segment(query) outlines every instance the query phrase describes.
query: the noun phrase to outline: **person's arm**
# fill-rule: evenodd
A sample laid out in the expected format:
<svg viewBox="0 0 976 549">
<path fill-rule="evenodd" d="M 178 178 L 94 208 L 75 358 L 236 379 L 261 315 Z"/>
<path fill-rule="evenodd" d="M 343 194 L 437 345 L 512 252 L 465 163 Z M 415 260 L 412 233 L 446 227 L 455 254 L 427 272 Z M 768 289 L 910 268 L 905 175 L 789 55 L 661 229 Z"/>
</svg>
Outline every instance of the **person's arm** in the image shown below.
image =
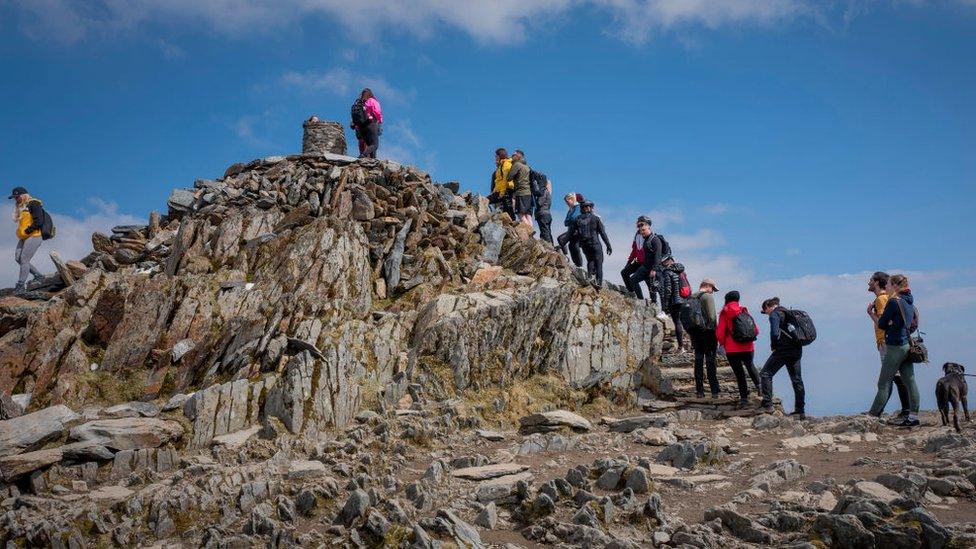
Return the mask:
<svg viewBox="0 0 976 549">
<path fill-rule="evenodd" d="M 31 218 L 31 224 L 26 229 L 26 233 L 30 234 L 41 229 L 43 222 L 43 217 L 44 213 L 41 204 L 37 201 L 31 200 L 27 205 L 27 210 L 30 214 Z"/>
<path fill-rule="evenodd" d="M 890 326 L 896 315 L 901 313 L 897 311 L 900 307 L 900 304 L 898 303 L 897 298 L 893 299 L 889 299 L 888 304 L 893 304 L 896 306 L 890 307 L 886 305 L 882 314 L 878 318 L 877 316 L 876 324 L 879 329 L 884 330 Z"/>
<path fill-rule="evenodd" d="M 770 330 L 770 339 L 771 343 L 776 342 L 780 339 L 781 333 L 780 327 L 782 320 L 782 314 L 775 310 L 769 314 Z"/>
<path fill-rule="evenodd" d="M 607 254 L 612 256 L 612 248 L 601 219 L 598 216 L 597 221 L 597 226 L 598 232 L 605 245 L 607 249 Z"/>
<path fill-rule="evenodd" d="M 724 309 L 719 313 L 716 329 L 716 338 L 719 344 L 725 347 L 726 339 L 726 330 L 727 322 L 726 318 L 727 316 L 726 309 L 722 308 Z"/>
<path fill-rule="evenodd" d="M 660 239 L 651 237 L 651 257 L 649 258 L 652 277 L 655 273 L 662 260 L 662 247 Z"/>
</svg>

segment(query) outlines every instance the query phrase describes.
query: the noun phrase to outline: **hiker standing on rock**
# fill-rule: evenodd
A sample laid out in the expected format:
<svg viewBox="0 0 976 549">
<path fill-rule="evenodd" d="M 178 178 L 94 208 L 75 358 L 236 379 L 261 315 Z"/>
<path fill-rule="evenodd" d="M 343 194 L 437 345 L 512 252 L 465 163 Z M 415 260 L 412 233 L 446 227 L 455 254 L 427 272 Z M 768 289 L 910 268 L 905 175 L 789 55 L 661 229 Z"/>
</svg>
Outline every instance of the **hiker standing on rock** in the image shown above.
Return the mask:
<svg viewBox="0 0 976 549">
<path fill-rule="evenodd" d="M 724 298 L 725 304 L 719 316 L 716 332 L 717 341 L 725 350 L 726 356 L 735 376 L 740 398 L 738 408 L 742 409 L 748 407 L 749 388 L 746 376 L 751 377 L 757 393 L 761 395 L 759 375 L 754 364 L 754 353 L 755 341 L 759 334 L 759 328 L 746 308 L 740 306 L 740 295 L 738 291 L 729 291 Z"/>
<path fill-rule="evenodd" d="M 790 377 L 795 397 L 794 411 L 789 415 L 805 419 L 805 391 L 801 373 L 802 344 L 791 334 L 793 327 L 788 323 L 789 311 L 780 305 L 780 300 L 777 296 L 764 301 L 762 305 L 762 313 L 769 316 L 771 353 L 760 373 L 762 392 L 762 409 L 768 412 L 772 411 L 773 386 L 772 381 L 773 377 L 782 367 L 786 367 Z"/>
<path fill-rule="evenodd" d="M 683 265 L 674 261 L 673 257 L 669 256 L 662 261 L 661 278 L 662 282 L 661 289 L 661 309 L 672 318 L 674 324 L 677 343 L 680 351 L 685 352 L 690 351 L 691 341 L 684 340 L 684 332 L 680 316 L 683 300 L 691 295 Z M 714 303 L 713 307 L 712 324 L 714 327 Z M 685 296 L 681 295 L 683 286 L 685 290 Z"/>
<path fill-rule="evenodd" d="M 649 291 L 649 301 L 655 302 L 657 292 L 661 285 L 660 280 L 663 258 L 671 253 L 670 248 L 662 236 L 654 233 L 652 227 L 652 222 L 651 218 L 646 218 L 646 226 L 639 228 L 640 233 L 644 238 L 642 264 L 631 274 L 631 286 L 639 299 L 643 299 L 640 284 L 647 283 Z M 662 305 L 662 314 L 664 313 Z"/>
<path fill-rule="evenodd" d="M 890 277 L 886 272 L 875 272 L 869 280 L 867 290 L 875 295 L 875 299 L 868 304 L 867 311 L 868 316 L 872 319 L 876 340 L 881 362 L 883 367 L 886 352 L 885 331 L 877 326 L 876 318 L 882 316 L 889 298 L 886 288 Z M 901 406 L 901 410 L 895 421 L 901 421 L 907 418 L 911 409 L 908 389 L 897 371 L 892 379 L 897 392 Z"/>
<path fill-rule="evenodd" d="M 566 247 L 569 246 L 569 254 L 573 263 L 577 267 L 582 267 L 582 258 L 579 243 L 573 236 L 572 226 L 574 221 L 581 214 L 581 208 L 580 204 L 583 200 L 582 195 L 575 193 L 569 193 L 563 198 L 568 208 L 564 223 L 568 230 L 557 237 L 557 244 L 563 254 L 567 253 Z"/>
<path fill-rule="evenodd" d="M 365 126 L 361 130 L 365 144 L 361 157 L 370 158 L 376 158 L 379 142 L 379 138 L 382 133 L 382 126 L 383 120 L 381 107 L 379 102 L 369 88 L 366 88 L 361 92 L 360 99 L 363 103 L 363 108 L 365 112 L 366 118 Z"/>
<path fill-rule="evenodd" d="M 639 284 L 635 285 L 631 278 L 634 273 L 639 269 L 643 262 L 644 254 L 644 243 L 647 237 L 650 233 L 650 219 L 646 216 L 642 215 L 637 218 L 636 225 L 636 230 L 631 248 L 631 252 L 624 267 L 621 272 L 621 276 L 625 286 L 629 291 L 634 293 L 638 299 L 644 299 Z M 652 285 L 645 275 L 644 281 L 647 285 L 649 291 L 652 291 Z"/>
<path fill-rule="evenodd" d="M 890 277 L 887 284 L 888 302 L 880 315 L 875 311 L 871 316 L 878 328 L 884 330 L 886 347 L 877 385 L 878 390 L 869 413 L 880 417 L 890 396 L 891 386 L 896 373 L 900 375 L 908 390 L 910 410 L 908 416 L 897 425 L 907 427 L 918 426 L 919 395 L 914 373 L 914 364 L 908 360 L 910 334 L 914 331 L 917 324 L 917 315 L 913 296 L 909 288 L 909 282 L 906 276 L 898 274 Z"/>
<path fill-rule="evenodd" d="M 524 153 L 520 150 L 516 150 L 512 156 L 512 160 L 511 168 L 508 174 L 508 180 L 514 189 L 514 208 L 516 216 L 515 220 L 531 228 L 532 226 L 532 204 L 533 200 L 530 176 L 531 169 L 526 163 Z"/>
<path fill-rule="evenodd" d="M 571 231 L 578 242 L 587 260 L 587 274 L 591 277 L 595 277 L 595 287 L 599 290 L 603 281 L 603 264 L 604 256 L 600 238 L 606 246 L 607 255 L 612 255 L 612 248 L 600 217 L 593 213 L 593 203 L 585 200 L 581 205 L 581 215 L 574 220 Z"/>
<path fill-rule="evenodd" d="M 699 321 L 686 326 L 689 333 L 694 351 L 694 374 L 696 390 L 696 395 L 699 399 L 704 397 L 704 374 L 707 374 L 712 399 L 717 398 L 720 392 L 720 387 L 717 376 L 716 356 L 717 352 L 716 326 L 717 320 L 716 309 L 712 293 L 718 290 L 714 281 L 710 278 L 704 278 L 700 284 L 699 290 L 690 296 L 688 302 L 697 302 L 704 325 L 696 325 Z M 682 315 L 681 321 L 685 320 L 686 315 Z"/>
<path fill-rule="evenodd" d="M 512 160 L 508 155 L 506 148 L 498 148 L 495 152 L 495 162 L 496 166 L 491 178 L 491 192 L 489 195 L 489 204 L 509 215 L 512 220 L 517 220 L 513 209 L 512 192 L 514 185 L 509 179 L 509 175 L 512 165 Z"/>
<path fill-rule="evenodd" d="M 553 245 L 553 240 L 551 229 L 552 215 L 551 217 L 552 185 L 548 178 L 544 173 L 533 170 L 530 173 L 530 180 L 532 188 L 532 193 L 534 201 L 534 216 L 539 228 L 539 239 Z"/>
<path fill-rule="evenodd" d="M 8 198 L 15 201 L 13 219 L 17 224 L 16 234 L 18 241 L 15 252 L 15 260 L 19 266 L 19 277 L 15 287 L 15 293 L 25 292 L 28 275 L 33 275 L 35 281 L 43 276 L 41 272 L 33 266 L 31 262 L 42 242 L 55 236 L 52 219 L 43 208 L 41 201 L 30 196 L 24 187 L 15 187 Z"/>
</svg>

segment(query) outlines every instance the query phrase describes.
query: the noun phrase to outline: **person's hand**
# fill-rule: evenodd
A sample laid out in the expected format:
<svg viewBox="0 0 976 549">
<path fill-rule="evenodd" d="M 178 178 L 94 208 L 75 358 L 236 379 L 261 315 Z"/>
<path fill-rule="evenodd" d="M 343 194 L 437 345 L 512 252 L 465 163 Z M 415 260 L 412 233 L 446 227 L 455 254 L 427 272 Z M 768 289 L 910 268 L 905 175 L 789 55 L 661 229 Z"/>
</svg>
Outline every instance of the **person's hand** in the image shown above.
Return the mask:
<svg viewBox="0 0 976 549">
<path fill-rule="evenodd" d="M 875 304 L 873 301 L 868 304 L 866 311 L 869 316 L 873 315 L 875 311 Z"/>
<path fill-rule="evenodd" d="M 648 275 L 648 276 L 652 278 L 656 277 L 656 271 L 652 270 L 651 270 Z"/>
<path fill-rule="evenodd" d="M 608 246 L 607 249 L 607 256 L 612 255 L 612 247 Z"/>
</svg>

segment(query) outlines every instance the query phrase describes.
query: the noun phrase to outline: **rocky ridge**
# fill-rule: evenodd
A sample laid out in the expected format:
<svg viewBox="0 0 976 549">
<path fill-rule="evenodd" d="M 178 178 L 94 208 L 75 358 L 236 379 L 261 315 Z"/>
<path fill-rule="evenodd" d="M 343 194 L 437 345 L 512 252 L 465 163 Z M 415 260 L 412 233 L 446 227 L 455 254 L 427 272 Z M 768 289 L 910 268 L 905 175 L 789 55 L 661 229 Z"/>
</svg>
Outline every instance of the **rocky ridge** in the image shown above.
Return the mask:
<svg viewBox="0 0 976 549">
<path fill-rule="evenodd" d="M 151 214 L 148 224 L 92 235 L 93 252 L 80 262 L 55 261 L 59 272 L 32 286 L 28 296 L 0 295 L 0 540 L 22 546 L 389 547 L 569 547 L 713 546 L 963 547 L 976 542 L 976 525 L 959 519 L 976 510 L 972 433 L 946 434 L 936 427 L 905 434 L 868 418 L 824 418 L 800 423 L 784 416 L 732 410 L 726 397 L 734 387 L 723 368 L 723 399 L 699 401 L 688 394 L 687 356 L 660 355 L 673 345 L 671 326 L 658 318 L 655 306 L 626 297 L 610 284 L 597 291 L 557 253 L 453 183 L 439 184 L 417 168 L 343 156 L 330 124 L 306 126 L 306 154 L 235 164 L 222 177 L 172 192 L 166 215 Z"/>
</svg>

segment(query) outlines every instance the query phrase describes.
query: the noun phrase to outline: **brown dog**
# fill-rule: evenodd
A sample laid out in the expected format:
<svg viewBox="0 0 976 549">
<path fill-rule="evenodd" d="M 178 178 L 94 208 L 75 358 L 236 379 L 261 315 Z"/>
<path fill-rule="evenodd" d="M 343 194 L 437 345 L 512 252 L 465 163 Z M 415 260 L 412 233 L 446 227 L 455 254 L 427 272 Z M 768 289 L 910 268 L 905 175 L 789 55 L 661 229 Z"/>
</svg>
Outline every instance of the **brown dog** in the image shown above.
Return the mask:
<svg viewBox="0 0 976 549">
<path fill-rule="evenodd" d="M 944 376 L 938 380 L 935 391 L 938 405 L 943 425 L 947 427 L 950 403 L 953 410 L 953 425 L 957 433 L 961 431 L 958 419 L 958 409 L 961 404 L 967 423 L 970 419 L 968 408 L 968 386 L 965 377 L 965 367 L 956 363 L 946 362 L 943 367 Z"/>
</svg>

